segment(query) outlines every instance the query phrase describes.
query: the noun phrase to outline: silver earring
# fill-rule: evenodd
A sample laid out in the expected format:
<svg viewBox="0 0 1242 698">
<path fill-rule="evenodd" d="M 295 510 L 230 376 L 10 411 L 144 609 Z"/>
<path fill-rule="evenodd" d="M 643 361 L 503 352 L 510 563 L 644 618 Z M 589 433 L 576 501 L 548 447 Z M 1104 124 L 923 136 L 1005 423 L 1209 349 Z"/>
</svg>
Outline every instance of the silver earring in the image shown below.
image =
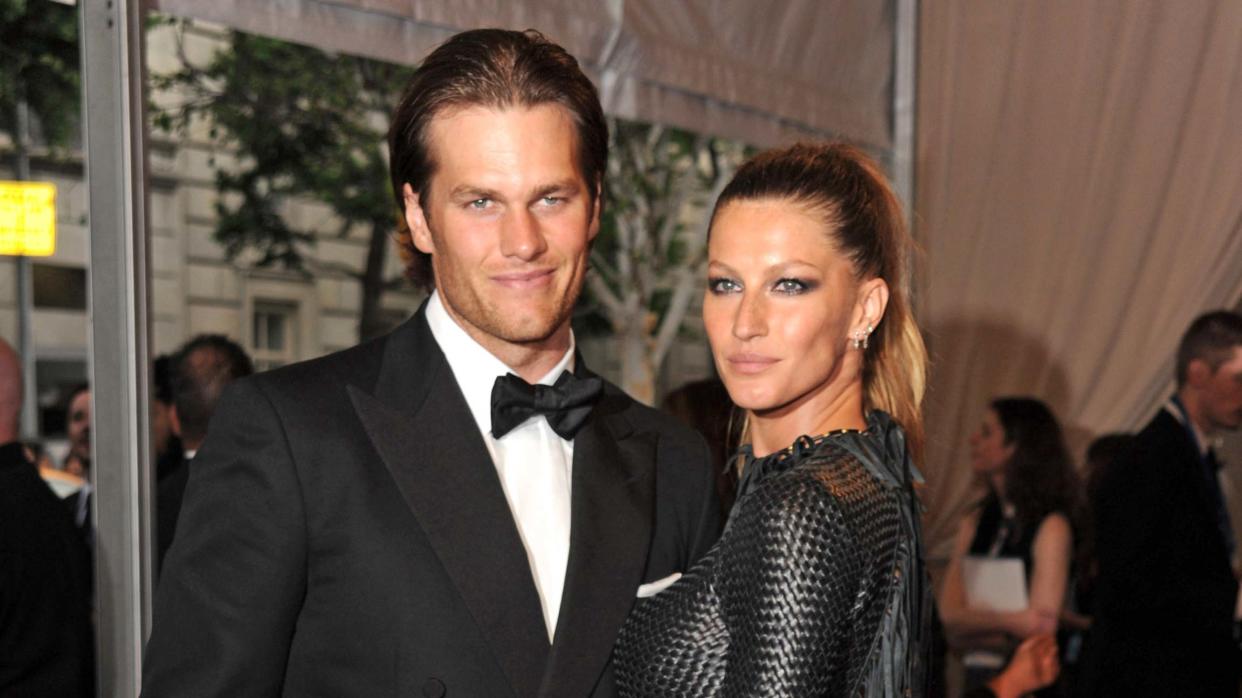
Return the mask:
<svg viewBox="0 0 1242 698">
<path fill-rule="evenodd" d="M 869 336 L 874 330 L 874 326 L 868 325 L 866 330 L 857 330 L 851 340 L 851 345 L 853 349 L 866 350 L 869 346 Z"/>
</svg>

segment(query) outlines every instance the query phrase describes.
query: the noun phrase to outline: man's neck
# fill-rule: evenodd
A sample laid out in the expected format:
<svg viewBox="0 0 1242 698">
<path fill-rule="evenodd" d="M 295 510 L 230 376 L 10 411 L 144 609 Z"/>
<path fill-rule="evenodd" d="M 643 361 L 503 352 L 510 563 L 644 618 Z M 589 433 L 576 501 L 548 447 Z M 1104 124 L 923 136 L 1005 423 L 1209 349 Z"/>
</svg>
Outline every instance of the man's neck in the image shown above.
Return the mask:
<svg viewBox="0 0 1242 698">
<path fill-rule="evenodd" d="M 441 300 L 444 308 L 450 319 L 481 347 L 498 359 L 528 383 L 536 383 L 559 363 L 571 346 L 571 332 L 568 319 L 547 338 L 527 343 L 516 343 L 507 341 L 484 332 L 457 314 L 450 304 Z"/>
<path fill-rule="evenodd" d="M 1199 435 L 1209 440 L 1214 436 L 1215 430 L 1209 420 L 1207 420 L 1197 395 L 1188 387 L 1183 387 L 1177 392 L 1177 396 L 1184 410 L 1187 417 Z"/>
</svg>

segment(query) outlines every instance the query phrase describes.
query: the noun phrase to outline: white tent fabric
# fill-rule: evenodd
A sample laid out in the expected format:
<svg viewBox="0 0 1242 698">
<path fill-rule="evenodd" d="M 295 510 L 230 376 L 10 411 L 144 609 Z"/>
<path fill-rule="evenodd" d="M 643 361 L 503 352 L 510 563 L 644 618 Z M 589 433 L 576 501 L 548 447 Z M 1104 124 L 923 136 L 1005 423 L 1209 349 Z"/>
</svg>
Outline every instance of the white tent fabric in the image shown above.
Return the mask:
<svg viewBox="0 0 1242 698">
<path fill-rule="evenodd" d="M 605 0 L 595 3 L 548 0 L 509 2 L 491 0 L 147 0 L 150 10 L 215 22 L 244 31 L 410 65 L 456 31 L 480 27 L 535 28 L 576 55 L 600 88 L 604 110 L 613 115 L 695 129 L 762 146 L 808 137 L 842 137 L 883 153 L 891 146 L 894 3 L 850 0 L 678 0 Z"/>
<path fill-rule="evenodd" d="M 1066 427 L 1077 458 L 1090 437 L 1104 431 L 1139 429 L 1173 390 L 1173 358 L 1180 336 L 1193 317 L 1209 309 L 1237 307 L 1242 290 L 1242 2 L 1207 0 L 1184 2 L 982 2 L 947 0 L 923 5 L 921 18 L 916 218 L 927 261 L 921 281 L 921 320 L 928 332 L 934 361 L 929 399 L 928 498 L 930 536 L 941 554 L 962 509 L 972 502 L 967 440 L 993 396 L 1032 394 L 1048 402 Z"/>
</svg>

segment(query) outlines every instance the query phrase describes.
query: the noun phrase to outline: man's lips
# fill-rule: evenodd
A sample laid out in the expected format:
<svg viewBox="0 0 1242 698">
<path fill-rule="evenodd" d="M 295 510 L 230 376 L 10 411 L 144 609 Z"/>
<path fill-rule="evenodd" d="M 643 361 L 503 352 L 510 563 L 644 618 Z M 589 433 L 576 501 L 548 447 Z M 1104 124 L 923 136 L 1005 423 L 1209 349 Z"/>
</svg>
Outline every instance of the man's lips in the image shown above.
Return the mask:
<svg viewBox="0 0 1242 698">
<path fill-rule="evenodd" d="M 551 282 L 555 272 L 553 268 L 498 273 L 491 275 L 491 279 L 495 282 L 510 289 L 517 290 L 536 288 L 544 286 Z"/>
<path fill-rule="evenodd" d="M 737 353 L 726 356 L 729 364 L 735 372 L 742 374 L 754 374 L 759 373 L 769 368 L 778 362 L 778 358 L 755 353 Z"/>
</svg>

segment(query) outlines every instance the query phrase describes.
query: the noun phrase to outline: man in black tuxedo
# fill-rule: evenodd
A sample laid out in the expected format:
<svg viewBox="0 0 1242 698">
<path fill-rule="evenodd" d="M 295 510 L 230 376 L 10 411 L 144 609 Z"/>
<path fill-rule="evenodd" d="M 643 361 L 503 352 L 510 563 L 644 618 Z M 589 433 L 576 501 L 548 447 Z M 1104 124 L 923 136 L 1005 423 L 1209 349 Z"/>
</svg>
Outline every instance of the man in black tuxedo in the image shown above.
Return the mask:
<svg viewBox="0 0 1242 698">
<path fill-rule="evenodd" d="M 586 274 L 589 245 L 599 227 L 607 136 L 597 94 L 569 54 L 536 34 L 480 29 L 451 37 L 419 66 L 396 112 L 390 137 L 392 183 L 410 233 L 403 241 L 412 277 L 433 280 L 435 291 L 414 317 L 389 335 L 330 356 L 243 379 L 227 390 L 192 468 L 179 525 L 157 594 L 143 677 L 146 696 L 615 696 L 609 657 L 615 636 L 642 584 L 648 593 L 692 564 L 716 537 L 719 516 L 703 440 L 591 374 L 576 353 L 568 320 Z"/>
<path fill-rule="evenodd" d="M 225 388 L 233 382 L 253 373 L 253 362 L 240 345 L 221 334 L 201 334 L 192 338 L 169 359 L 166 375 L 170 447 L 177 450 L 162 457 L 157 472 L 156 503 L 156 568 L 158 572 L 173 540 L 191 464 L 206 437 L 209 423 Z"/>
<path fill-rule="evenodd" d="M 1221 311 L 1196 318 L 1182 338 L 1177 357 L 1177 392 L 1105 472 L 1093 503 L 1097 524 L 1098 605 L 1084 672 L 1090 695 L 1197 696 L 1238 697 L 1239 658 L 1232 634 L 1239 585 L 1230 564 L 1235 542 L 1217 476 L 1218 465 L 1210 441 L 1221 430 L 1236 430 L 1242 422 L 1242 315 Z"/>
<path fill-rule="evenodd" d="M 18 438 L 22 398 L 21 359 L 7 342 L 0 338 L 0 696 L 48 696 L 86 698 L 95 696 L 94 636 L 91 617 L 92 580 L 90 552 L 69 511 L 45 483 Z"/>
</svg>

